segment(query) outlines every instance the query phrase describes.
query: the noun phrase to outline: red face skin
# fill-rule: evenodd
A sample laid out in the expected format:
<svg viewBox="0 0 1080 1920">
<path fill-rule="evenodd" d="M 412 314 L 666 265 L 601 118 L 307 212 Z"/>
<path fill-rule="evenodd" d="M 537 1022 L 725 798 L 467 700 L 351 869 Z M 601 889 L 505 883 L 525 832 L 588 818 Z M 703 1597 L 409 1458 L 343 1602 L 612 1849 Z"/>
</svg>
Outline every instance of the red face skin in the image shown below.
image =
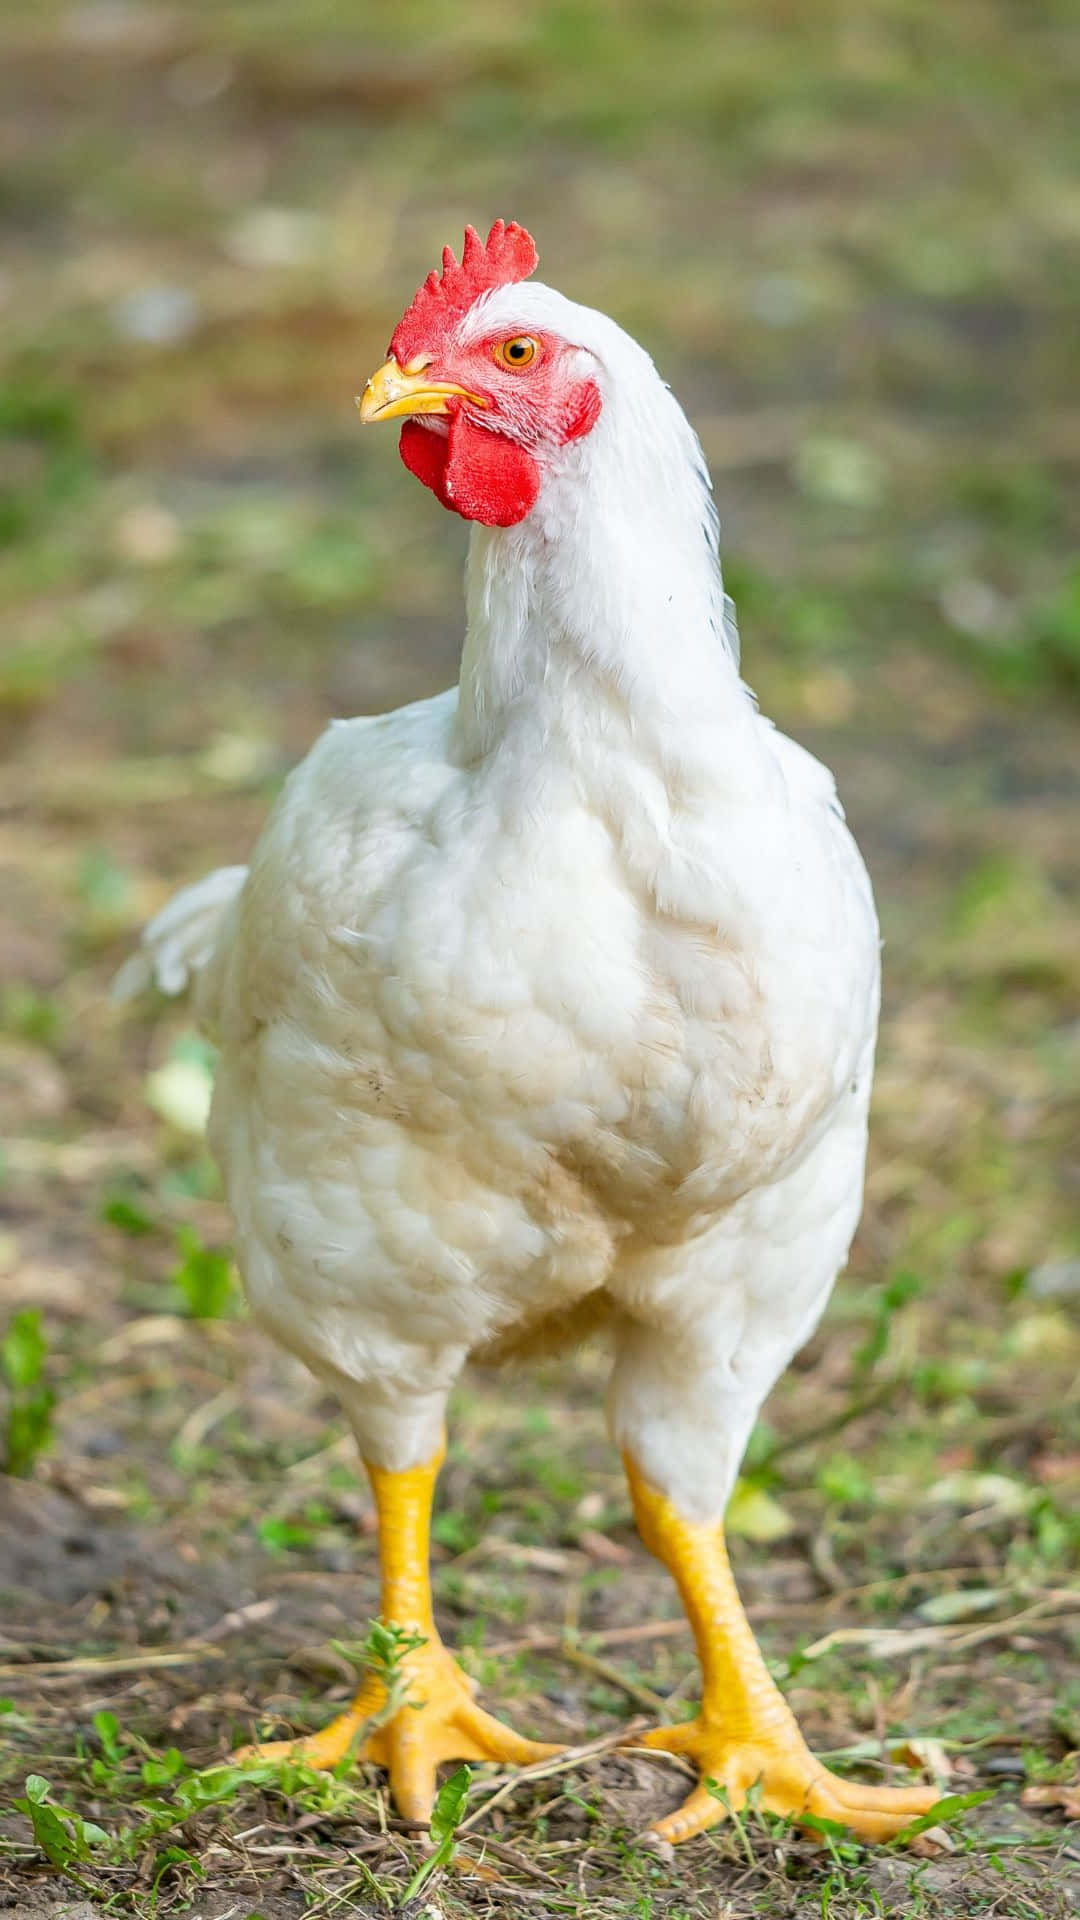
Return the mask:
<svg viewBox="0 0 1080 1920">
<path fill-rule="evenodd" d="M 426 368 L 434 381 L 455 383 L 486 403 L 480 406 L 467 398 L 449 398 L 446 416 L 418 416 L 405 420 L 398 447 L 405 464 L 451 511 L 489 526 L 507 527 L 523 520 L 535 505 L 540 489 L 545 454 L 586 434 L 596 422 L 603 404 L 596 383 L 575 367 L 576 351 L 557 335 L 545 333 L 511 336 L 502 331 L 463 347 L 455 344 L 432 356 Z M 503 365 L 495 350 L 509 338 L 527 338 L 539 344 L 528 366 Z"/>
</svg>

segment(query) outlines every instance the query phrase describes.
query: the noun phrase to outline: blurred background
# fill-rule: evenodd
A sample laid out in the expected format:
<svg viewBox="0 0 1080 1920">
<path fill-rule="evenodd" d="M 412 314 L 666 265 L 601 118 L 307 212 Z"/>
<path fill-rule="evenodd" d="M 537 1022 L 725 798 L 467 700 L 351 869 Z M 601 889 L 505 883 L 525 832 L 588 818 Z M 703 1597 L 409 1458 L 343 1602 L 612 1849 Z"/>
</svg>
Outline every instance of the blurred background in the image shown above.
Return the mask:
<svg viewBox="0 0 1080 1920">
<path fill-rule="evenodd" d="M 1080 695 L 1080 119 L 1076 112 L 1077 12 L 1069 0 L 831 0 L 377 3 L 8 3 L 0 21 L 0 741 L 0 1131 L 0 1263 L 8 1481 L 1 1513 L 22 1621 L 55 1646 L 137 1644 L 203 1630 L 239 1587 L 276 1600 L 263 1668 L 245 1668 L 232 1707 L 305 1692 L 282 1654 L 371 1609 L 367 1496 L 333 1405 L 245 1323 L 227 1261 L 228 1225 L 199 1136 L 211 1065 L 182 1008 L 108 1006 L 107 984 L 146 918 L 178 884 L 247 854 L 281 778 L 332 715 L 380 709 L 442 689 L 457 673 L 465 531 L 404 474 L 390 433 L 361 435 L 352 403 L 416 284 L 466 222 L 516 217 L 538 238 L 542 278 L 613 315 L 652 351 L 698 427 L 712 467 L 749 681 L 777 722 L 830 762 L 876 883 L 885 934 L 885 1003 L 866 1222 L 825 1327 L 771 1402 L 739 1497 L 746 1589 L 781 1620 L 784 1645 L 875 1602 L 892 1618 L 973 1582 L 1001 1611 L 1062 1588 L 1075 1561 L 1080 1454 L 1077 1179 L 1080 947 L 1067 900 L 1077 878 L 1077 702 Z M 591 1355 L 524 1381 L 474 1380 L 461 1397 L 440 1538 L 440 1597 L 476 1646 L 540 1616 L 594 1629 L 672 1607 L 636 1549 L 600 1409 L 603 1362 Z M 1017 1646 L 1000 1634 L 904 1700 L 910 1721 L 970 1737 L 1002 1724 L 1051 1763 L 1080 1716 L 1067 1629 L 1053 1623 Z M 853 1678 L 823 1656 L 800 1675 L 812 1727 L 866 1724 L 902 1677 L 869 1654 Z M 521 1679 L 580 1733 L 628 1710 L 618 1683 L 553 1663 Z M 117 1683 L 145 1727 L 184 1724 L 198 1679 L 185 1670 Z M 689 1669 L 681 1641 L 661 1639 L 634 1656 L 662 1692 Z M 72 1704 L 49 1692 L 35 1711 L 67 1726 Z"/>
</svg>

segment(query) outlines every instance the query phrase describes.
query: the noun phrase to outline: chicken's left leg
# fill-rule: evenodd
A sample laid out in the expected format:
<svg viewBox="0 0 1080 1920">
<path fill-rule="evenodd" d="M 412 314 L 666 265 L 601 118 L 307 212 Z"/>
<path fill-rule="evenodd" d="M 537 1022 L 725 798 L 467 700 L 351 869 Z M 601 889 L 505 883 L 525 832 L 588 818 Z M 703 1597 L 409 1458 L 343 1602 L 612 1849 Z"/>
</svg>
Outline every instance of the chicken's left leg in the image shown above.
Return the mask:
<svg viewBox="0 0 1080 1920">
<path fill-rule="evenodd" d="M 558 1748 L 521 1737 L 475 1704 L 473 1685 L 441 1641 L 434 1621 L 429 1569 L 430 1518 L 435 1483 L 444 1453 L 443 1447 L 426 1463 L 394 1472 L 366 1461 L 378 1511 L 382 1620 L 421 1638 L 421 1643 L 401 1658 L 404 1702 L 385 1719 L 386 1689 L 375 1676 L 364 1682 L 348 1709 L 317 1733 L 295 1741 L 277 1741 L 246 1748 L 238 1758 L 256 1760 L 294 1758 L 316 1768 L 332 1768 L 349 1755 L 387 1768 L 396 1805 L 404 1817 L 426 1821 L 435 1799 L 437 1766 L 451 1760 L 493 1761 L 522 1766 L 557 1752 Z"/>
<path fill-rule="evenodd" d="M 807 1746 L 792 1713 L 770 1675 L 743 1610 L 727 1558 L 722 1522 L 695 1522 L 680 1514 L 673 1502 L 648 1483 L 628 1455 L 626 1465 L 638 1527 L 646 1546 L 667 1565 L 677 1584 L 693 1630 L 702 1667 L 703 1691 L 700 1713 L 694 1721 L 640 1735 L 642 1744 L 686 1756 L 700 1767 L 701 1781 L 681 1807 L 655 1824 L 656 1837 L 676 1842 L 703 1831 L 743 1805 L 756 1789 L 764 1809 L 800 1820 L 809 1815 L 847 1826 L 868 1840 L 888 1840 L 940 1798 L 933 1787 L 876 1787 L 832 1774 Z"/>
<path fill-rule="evenodd" d="M 638 1528 L 645 1544 L 672 1573 L 692 1629 L 702 1669 L 702 1700 L 696 1720 L 646 1733 L 642 1744 L 684 1756 L 699 1769 L 700 1782 L 681 1807 L 655 1824 L 656 1837 L 675 1842 L 699 1833 L 754 1797 L 763 1809 L 800 1820 L 810 1816 L 845 1825 L 871 1841 L 891 1838 L 939 1798 L 934 1788 L 871 1786 L 832 1774 L 808 1747 L 789 1707 L 772 1679 L 741 1605 L 726 1553 L 722 1517 L 751 1425 L 769 1379 L 787 1358 L 782 1317 L 759 1315 L 757 1352 L 750 1347 L 738 1312 L 724 1316 L 699 1314 L 688 1330 L 675 1326 L 661 1330 L 629 1324 L 622 1329 L 612 1390 L 614 1432 L 623 1452 Z"/>
</svg>

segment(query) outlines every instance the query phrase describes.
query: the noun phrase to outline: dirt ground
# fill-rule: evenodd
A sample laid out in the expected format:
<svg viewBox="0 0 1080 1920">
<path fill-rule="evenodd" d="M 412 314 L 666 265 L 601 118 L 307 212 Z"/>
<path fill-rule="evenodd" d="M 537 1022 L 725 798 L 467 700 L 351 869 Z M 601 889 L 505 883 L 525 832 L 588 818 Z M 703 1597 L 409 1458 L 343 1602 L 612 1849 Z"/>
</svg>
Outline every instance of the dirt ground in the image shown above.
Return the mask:
<svg viewBox="0 0 1080 1920">
<path fill-rule="evenodd" d="M 986 1915 L 1053 1920 L 1080 1910 L 1078 1123 L 1080 943 L 1076 940 L 1080 466 L 1074 9 L 1051 5 L 704 6 L 345 7 L 40 3 L 0 20 L 0 293 L 6 338 L 0 381 L 0 1136 L 1 1451 L 21 1471 L 0 1476 L 0 1907 L 31 1920 L 187 1913 L 214 1920 L 360 1914 L 637 1916 L 637 1920 Z M 748 676 L 770 714 L 831 764 L 875 880 L 885 935 L 886 989 L 866 1218 L 827 1320 L 766 1407 L 730 1517 L 738 1574 L 764 1646 L 814 1745 L 851 1770 L 913 1769 L 977 1803 L 901 1851 L 797 1834 L 754 1812 L 671 1854 L 639 1844 L 648 1819 L 682 1797 L 677 1771 L 615 1746 L 640 1721 L 689 1712 L 698 1678 L 671 1586 L 641 1548 L 603 1421 L 604 1354 L 515 1375 L 474 1373 L 458 1396 L 437 1513 L 435 1581 L 440 1624 L 495 1708 L 584 1754 L 512 1787 L 475 1774 L 456 1856 L 409 1895 L 424 1841 L 391 1813 L 378 1775 L 248 1777 L 216 1765 L 253 1727 L 308 1728 L 347 1694 L 377 1596 L 371 1500 L 335 1406 L 248 1322 L 225 1256 L 230 1229 L 198 1129 L 210 1063 L 181 1006 L 111 1006 L 107 986 L 144 920 L 179 882 L 246 855 L 282 776 L 333 714 L 384 708 L 445 686 L 456 672 L 464 533 L 400 470 L 390 441 L 358 435 L 351 403 L 418 279 L 465 221 L 502 213 L 533 227 L 551 283 L 612 312 L 653 350 L 700 429 L 713 467 Z"/>
</svg>

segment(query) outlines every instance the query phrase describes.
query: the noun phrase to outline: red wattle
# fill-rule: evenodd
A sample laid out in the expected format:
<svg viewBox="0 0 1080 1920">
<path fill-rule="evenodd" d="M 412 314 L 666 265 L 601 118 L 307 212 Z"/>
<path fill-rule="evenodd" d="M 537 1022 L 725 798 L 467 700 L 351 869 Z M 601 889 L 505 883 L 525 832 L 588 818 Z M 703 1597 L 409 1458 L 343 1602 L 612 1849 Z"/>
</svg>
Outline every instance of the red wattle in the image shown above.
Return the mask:
<svg viewBox="0 0 1080 1920">
<path fill-rule="evenodd" d="M 404 422 L 399 444 L 402 460 L 412 473 L 434 492 L 444 506 L 466 518 L 491 526 L 510 526 L 522 520 L 535 505 L 540 486 L 540 473 L 534 458 L 513 440 L 474 424 L 463 411 L 451 419 L 448 437 L 439 436 L 412 419 Z"/>
<path fill-rule="evenodd" d="M 442 482 L 448 456 L 448 442 L 446 437 L 421 425 L 417 419 L 406 418 L 403 423 L 399 440 L 399 454 L 407 469 L 442 500 Z"/>
</svg>

